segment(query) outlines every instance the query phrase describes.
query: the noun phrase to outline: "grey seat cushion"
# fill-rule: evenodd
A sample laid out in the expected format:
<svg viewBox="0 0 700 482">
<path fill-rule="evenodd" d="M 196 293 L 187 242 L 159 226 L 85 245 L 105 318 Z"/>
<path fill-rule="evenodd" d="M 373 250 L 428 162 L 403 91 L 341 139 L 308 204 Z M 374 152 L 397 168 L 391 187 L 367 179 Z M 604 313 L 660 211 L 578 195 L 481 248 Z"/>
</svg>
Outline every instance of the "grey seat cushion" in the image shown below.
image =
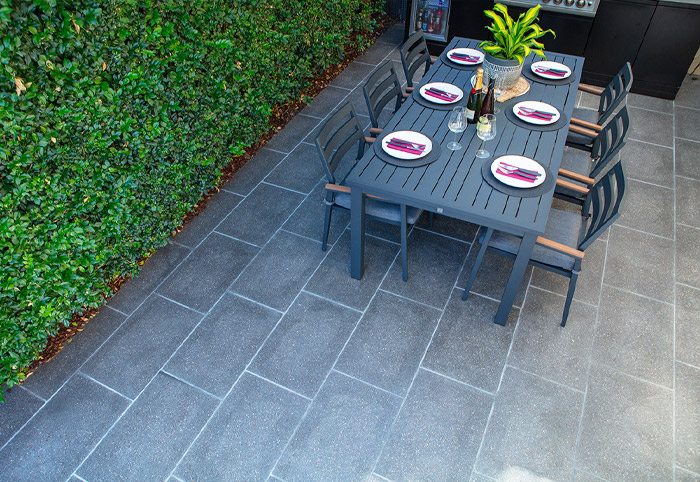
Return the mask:
<svg viewBox="0 0 700 482">
<path fill-rule="evenodd" d="M 579 108 L 575 108 L 572 117 L 585 121 L 598 124 L 598 112 L 595 110 Z M 593 142 L 591 138 L 582 134 L 570 131 L 567 136 L 567 143 L 570 143 L 582 145 L 589 145 Z"/>
<path fill-rule="evenodd" d="M 579 214 L 560 210 L 553 209 L 550 213 L 544 237 L 571 247 L 577 248 L 582 219 Z M 531 260 L 552 266 L 568 269 L 572 269 L 574 265 L 574 258 L 570 256 L 540 245 L 536 244 L 531 254 Z M 494 231 L 488 246 L 516 255 L 520 246 L 521 238 L 504 232 Z"/>
<path fill-rule="evenodd" d="M 399 205 L 378 200 L 373 198 L 367 197 L 365 203 L 365 214 L 396 223 L 401 223 L 400 209 Z M 347 193 L 335 193 L 335 204 L 349 210 L 351 205 L 351 196 Z M 409 225 L 417 223 L 416 222 L 424 210 L 407 206 L 407 222 Z"/>
</svg>

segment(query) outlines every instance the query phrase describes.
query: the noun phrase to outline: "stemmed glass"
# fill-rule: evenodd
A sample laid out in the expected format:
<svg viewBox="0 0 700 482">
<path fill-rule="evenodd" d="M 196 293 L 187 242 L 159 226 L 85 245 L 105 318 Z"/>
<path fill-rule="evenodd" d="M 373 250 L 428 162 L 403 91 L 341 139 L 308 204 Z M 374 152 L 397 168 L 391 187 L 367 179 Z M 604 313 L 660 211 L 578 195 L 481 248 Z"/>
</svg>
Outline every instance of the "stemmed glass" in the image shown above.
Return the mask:
<svg viewBox="0 0 700 482">
<path fill-rule="evenodd" d="M 467 125 L 465 111 L 465 107 L 458 106 L 453 109 L 449 119 L 448 124 L 450 130 L 455 133 L 454 141 L 447 144 L 448 149 L 453 150 L 458 150 L 463 147 L 457 142 L 457 133 L 465 132 Z"/>
<path fill-rule="evenodd" d="M 501 111 L 499 107 L 498 108 L 498 103 L 497 99 L 505 93 L 503 87 L 505 80 L 505 75 L 495 75 L 494 98 L 494 114 L 499 114 Z"/>
<path fill-rule="evenodd" d="M 496 135 L 496 117 L 492 114 L 487 114 L 480 117 L 477 124 L 477 135 L 482 141 L 480 148 L 476 153 L 476 157 L 483 159 L 490 157 L 490 153 L 483 149 L 485 141 L 493 139 Z"/>
</svg>

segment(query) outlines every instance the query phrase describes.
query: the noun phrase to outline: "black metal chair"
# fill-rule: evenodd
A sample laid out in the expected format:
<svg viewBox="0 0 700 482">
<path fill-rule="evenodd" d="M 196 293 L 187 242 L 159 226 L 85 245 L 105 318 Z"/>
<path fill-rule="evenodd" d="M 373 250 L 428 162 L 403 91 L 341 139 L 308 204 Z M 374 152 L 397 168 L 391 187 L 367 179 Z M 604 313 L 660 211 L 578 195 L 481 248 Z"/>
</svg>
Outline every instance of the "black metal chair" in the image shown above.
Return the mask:
<svg viewBox="0 0 700 482">
<path fill-rule="evenodd" d="M 569 286 L 563 312 L 561 326 L 565 326 L 573 297 L 585 250 L 619 217 L 619 210 L 625 189 L 625 180 L 621 162 L 618 162 L 588 191 L 584 205 L 584 215 L 556 209 L 551 209 L 544 237 L 539 237 L 530 257 L 529 264 L 570 278 Z M 471 287 L 476 277 L 480 264 L 487 249 L 502 255 L 516 258 L 522 238 L 513 235 L 482 227 L 480 238 L 481 247 L 470 275 L 462 299 L 467 299 Z"/>
<path fill-rule="evenodd" d="M 575 108 L 571 120 L 571 124 L 579 126 L 583 128 L 598 131 L 612 118 L 618 108 L 624 103 L 626 103 L 626 98 L 631 89 L 633 81 L 633 76 L 630 63 L 628 61 L 605 88 L 584 84 L 579 84 L 579 90 L 600 96 L 598 110 Z M 567 140 L 576 145 L 582 145 L 586 143 L 585 134 L 576 129 L 573 129 L 569 132 Z"/>
<path fill-rule="evenodd" d="M 378 66 L 370 75 L 363 87 L 363 90 L 368 109 L 371 122 L 370 134 L 375 135 L 383 131 L 379 126 L 379 117 L 382 111 L 390 102 L 395 101 L 394 108 L 394 113 L 398 110 L 404 98 L 410 95 L 402 92 L 401 84 L 392 61 L 388 60 Z"/>
<path fill-rule="evenodd" d="M 432 64 L 432 60 L 430 56 L 425 38 L 422 30 L 419 30 L 410 36 L 402 46 L 400 50 L 401 59 L 407 83 L 406 92 L 412 92 L 413 88 L 413 77 L 423 63 L 425 66 L 425 74 Z"/>
<path fill-rule="evenodd" d="M 322 250 L 326 251 L 328 235 L 333 208 L 338 208 L 349 211 L 351 207 L 351 189 L 344 184 L 344 180 L 338 183 L 335 177 L 335 173 L 341 161 L 355 144 L 359 144 L 356 160 L 363 155 L 365 142 L 373 142 L 374 138 L 365 137 L 352 105 L 348 102 L 341 106 L 325 123 L 315 140 L 315 144 L 317 148 L 327 176 L 326 195 L 324 202 L 326 205 L 322 239 Z M 377 197 L 367 196 L 365 204 L 365 214 L 371 218 L 401 227 L 401 241 L 402 275 L 403 280 L 407 281 L 407 235 L 408 225 L 414 225 L 423 211 L 413 207 L 386 202 Z"/>
</svg>

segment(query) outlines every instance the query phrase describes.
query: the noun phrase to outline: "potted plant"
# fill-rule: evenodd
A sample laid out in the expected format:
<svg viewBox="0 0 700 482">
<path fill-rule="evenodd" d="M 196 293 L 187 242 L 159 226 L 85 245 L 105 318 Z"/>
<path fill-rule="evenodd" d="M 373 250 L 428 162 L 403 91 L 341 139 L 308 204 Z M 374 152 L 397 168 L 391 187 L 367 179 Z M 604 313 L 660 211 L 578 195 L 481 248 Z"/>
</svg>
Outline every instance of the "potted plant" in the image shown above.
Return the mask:
<svg viewBox="0 0 700 482">
<path fill-rule="evenodd" d="M 544 30 L 536 23 L 540 5 L 531 8 L 514 20 L 510 16 L 506 6 L 501 4 L 495 4 L 493 10 L 484 10 L 485 15 L 492 20 L 492 24 L 486 28 L 492 32 L 493 40 L 482 41 L 479 45 L 485 53 L 484 65 L 485 71 L 489 78 L 494 77 L 499 81 L 501 89 L 506 90 L 514 86 L 521 74 L 523 61 L 531 52 L 546 59 L 543 49 L 544 45 L 536 40 L 548 33 L 556 34 L 550 29 Z"/>
</svg>

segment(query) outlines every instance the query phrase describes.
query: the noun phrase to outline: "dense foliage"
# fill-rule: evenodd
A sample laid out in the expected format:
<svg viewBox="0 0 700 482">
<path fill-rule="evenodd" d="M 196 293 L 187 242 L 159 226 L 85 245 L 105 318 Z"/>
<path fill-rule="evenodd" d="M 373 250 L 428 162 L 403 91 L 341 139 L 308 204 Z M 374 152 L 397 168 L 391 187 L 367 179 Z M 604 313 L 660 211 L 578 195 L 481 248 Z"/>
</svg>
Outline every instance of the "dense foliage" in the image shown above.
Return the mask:
<svg viewBox="0 0 700 482">
<path fill-rule="evenodd" d="M 347 46 L 362 46 L 365 34 L 373 28 L 371 0 L 0 0 L 0 275 L 0 383 L 14 384 L 23 378 L 22 369 L 38 356 L 50 335 L 85 306 L 100 305 L 108 280 L 136 271 L 136 260 L 164 243 L 183 216 L 216 181 L 222 166 L 255 142 L 268 129 L 271 110 L 277 104 L 298 98 L 312 76 L 341 59 Z"/>
</svg>

